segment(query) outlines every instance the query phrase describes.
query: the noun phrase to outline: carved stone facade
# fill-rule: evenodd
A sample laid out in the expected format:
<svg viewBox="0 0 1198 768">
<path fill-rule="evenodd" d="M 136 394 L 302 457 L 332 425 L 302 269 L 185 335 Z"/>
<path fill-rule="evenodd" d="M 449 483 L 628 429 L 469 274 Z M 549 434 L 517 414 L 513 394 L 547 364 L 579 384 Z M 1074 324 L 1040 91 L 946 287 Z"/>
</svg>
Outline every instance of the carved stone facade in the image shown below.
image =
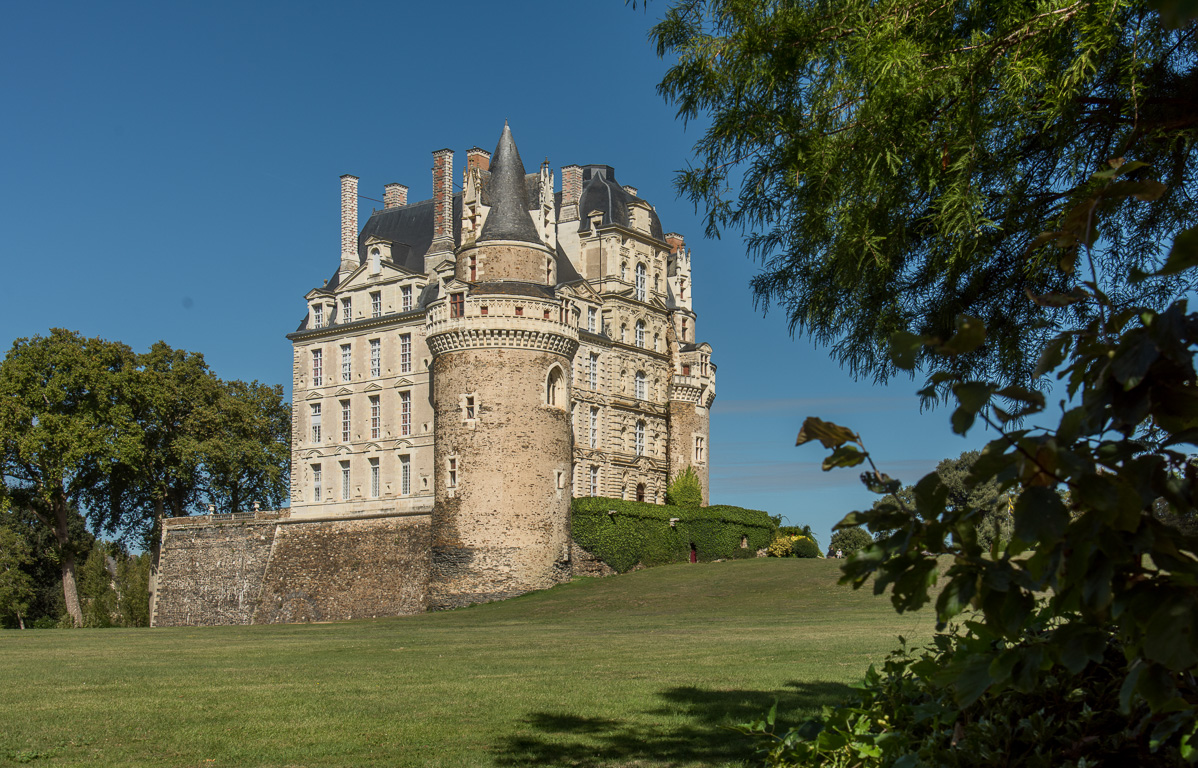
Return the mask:
<svg viewBox="0 0 1198 768">
<path fill-rule="evenodd" d="M 399 520 L 404 552 L 418 541 L 426 560 L 404 584 L 425 582 L 418 600 L 379 599 L 379 615 L 482 602 L 549 586 L 570 576 L 569 506 L 572 496 L 607 496 L 663 503 L 668 478 L 692 465 L 708 498 L 709 411 L 716 393 L 710 345 L 696 342 L 689 253 L 681 235 L 664 233 L 655 211 L 633 188 L 619 185 L 609 165 L 564 166 L 561 192 L 546 161 L 536 173 L 526 173 L 507 125 L 493 157 L 477 147 L 468 151 L 461 192 L 453 193 L 453 151 L 433 152 L 433 199 L 407 204 L 407 186 L 387 184 L 384 205 L 357 231 L 357 177 L 342 176 L 342 256 L 333 277 L 307 294 L 308 312 L 290 339 L 293 344 L 293 420 L 291 504 L 286 535 L 272 534 L 272 542 L 290 541 L 304 521 Z M 325 608 L 304 611 L 299 595 L 289 599 L 263 584 L 252 610 L 212 612 L 271 621 L 335 615 Z M 290 565 L 290 579 L 314 605 L 323 605 L 319 580 Z M 168 525 L 166 548 L 200 546 Z M 162 615 L 183 616 L 164 588 Z M 234 593 L 211 583 L 206 589 L 228 605 Z M 229 532 L 205 534 L 219 553 Z"/>
</svg>

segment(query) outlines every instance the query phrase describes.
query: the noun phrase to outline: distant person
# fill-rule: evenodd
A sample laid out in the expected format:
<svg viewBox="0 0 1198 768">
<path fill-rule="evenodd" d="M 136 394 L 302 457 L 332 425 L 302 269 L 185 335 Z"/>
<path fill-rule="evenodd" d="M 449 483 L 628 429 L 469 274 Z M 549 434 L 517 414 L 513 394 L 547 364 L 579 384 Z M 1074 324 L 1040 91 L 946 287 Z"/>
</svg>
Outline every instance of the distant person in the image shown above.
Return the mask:
<svg viewBox="0 0 1198 768">
<path fill-rule="evenodd" d="M 837 548 L 836 552 L 836 556 L 839 560 L 843 558 L 843 554 L 842 549 Z"/>
</svg>

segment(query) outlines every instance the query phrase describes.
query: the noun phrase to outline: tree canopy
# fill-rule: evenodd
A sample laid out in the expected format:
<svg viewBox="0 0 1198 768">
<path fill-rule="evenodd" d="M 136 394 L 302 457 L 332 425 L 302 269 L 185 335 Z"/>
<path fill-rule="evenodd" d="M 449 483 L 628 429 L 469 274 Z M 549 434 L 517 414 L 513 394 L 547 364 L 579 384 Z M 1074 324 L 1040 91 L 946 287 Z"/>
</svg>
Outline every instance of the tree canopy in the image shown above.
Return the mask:
<svg viewBox="0 0 1198 768">
<path fill-rule="evenodd" d="M 658 87 L 683 120 L 709 119 L 690 167 L 678 176 L 678 189 L 706 214 L 709 234 L 729 228 L 745 232 L 749 249 L 765 266 L 752 285 L 759 308 L 781 307 L 792 328 L 827 346 L 854 375 L 884 379 L 894 372 L 886 342 L 896 330 L 947 340 L 959 314 L 980 319 L 989 343 L 969 354 L 946 357 L 919 350 L 922 365 L 1011 382 L 1030 380 L 1040 350 L 1060 324 L 1083 324 L 1095 305 L 1054 301 L 1094 278 L 1115 307 L 1141 305 L 1159 308 L 1196 284 L 1191 276 L 1132 284 L 1122 279 L 1130 265 L 1150 272 L 1173 233 L 1198 221 L 1194 168 L 1198 107 L 1198 46 L 1193 25 L 1173 30 L 1142 0 L 956 0 L 944 3 L 927 0 L 673 0 L 650 34 L 662 56 L 677 57 Z M 1153 207 L 1136 207 L 1129 197 L 1112 201 L 1120 209 L 1090 231 L 1095 270 L 1081 273 L 1069 248 L 1028 249 L 1042 231 L 1059 229 L 1095 187 L 1089 176 L 1117 156 L 1145 164 L 1124 180 L 1136 185 L 1151 177 L 1167 186 L 1142 186 L 1141 193 L 1163 195 Z"/>
</svg>

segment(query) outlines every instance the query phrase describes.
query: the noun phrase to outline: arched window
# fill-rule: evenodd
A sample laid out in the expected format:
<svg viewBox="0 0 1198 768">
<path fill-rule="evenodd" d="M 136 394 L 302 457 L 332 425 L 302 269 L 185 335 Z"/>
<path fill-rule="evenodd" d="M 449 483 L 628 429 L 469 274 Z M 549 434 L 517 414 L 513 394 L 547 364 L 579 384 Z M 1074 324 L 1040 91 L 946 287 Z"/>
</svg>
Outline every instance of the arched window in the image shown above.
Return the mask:
<svg viewBox="0 0 1198 768">
<path fill-rule="evenodd" d="M 635 397 L 642 400 L 646 399 L 646 385 L 647 381 L 645 371 L 637 371 L 635 375 Z"/>
<path fill-rule="evenodd" d="M 639 502 L 645 502 L 645 486 L 642 482 L 636 486 L 636 500 Z"/>
<path fill-rule="evenodd" d="M 646 426 L 644 421 L 639 421 L 636 423 L 635 442 L 635 452 L 637 456 L 644 455 L 645 450 L 645 428 Z"/>
<path fill-rule="evenodd" d="M 545 401 L 547 405 L 564 408 L 565 399 L 564 384 L 564 378 L 560 367 L 555 365 L 550 371 L 547 377 L 546 384 Z"/>
<path fill-rule="evenodd" d="M 645 325 L 643 321 L 638 320 L 635 327 L 635 338 L 637 347 L 645 348 Z"/>
<path fill-rule="evenodd" d="M 640 301 L 645 301 L 647 297 L 647 271 L 644 263 L 637 263 L 635 270 L 636 279 L 635 288 L 635 298 Z"/>
</svg>

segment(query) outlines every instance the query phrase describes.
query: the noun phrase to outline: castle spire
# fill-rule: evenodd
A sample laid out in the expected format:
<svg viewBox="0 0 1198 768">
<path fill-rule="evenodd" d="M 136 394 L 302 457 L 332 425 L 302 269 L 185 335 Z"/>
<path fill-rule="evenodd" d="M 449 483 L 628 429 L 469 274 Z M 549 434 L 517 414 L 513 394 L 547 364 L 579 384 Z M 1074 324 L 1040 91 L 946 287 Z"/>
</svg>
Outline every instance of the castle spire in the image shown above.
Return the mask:
<svg viewBox="0 0 1198 768">
<path fill-rule="evenodd" d="M 504 128 L 491 161 L 490 170 L 489 195 L 491 206 L 477 242 L 492 240 L 513 240 L 541 244 L 536 227 L 529 213 L 529 206 L 525 184 L 525 169 L 506 120 Z"/>
</svg>

